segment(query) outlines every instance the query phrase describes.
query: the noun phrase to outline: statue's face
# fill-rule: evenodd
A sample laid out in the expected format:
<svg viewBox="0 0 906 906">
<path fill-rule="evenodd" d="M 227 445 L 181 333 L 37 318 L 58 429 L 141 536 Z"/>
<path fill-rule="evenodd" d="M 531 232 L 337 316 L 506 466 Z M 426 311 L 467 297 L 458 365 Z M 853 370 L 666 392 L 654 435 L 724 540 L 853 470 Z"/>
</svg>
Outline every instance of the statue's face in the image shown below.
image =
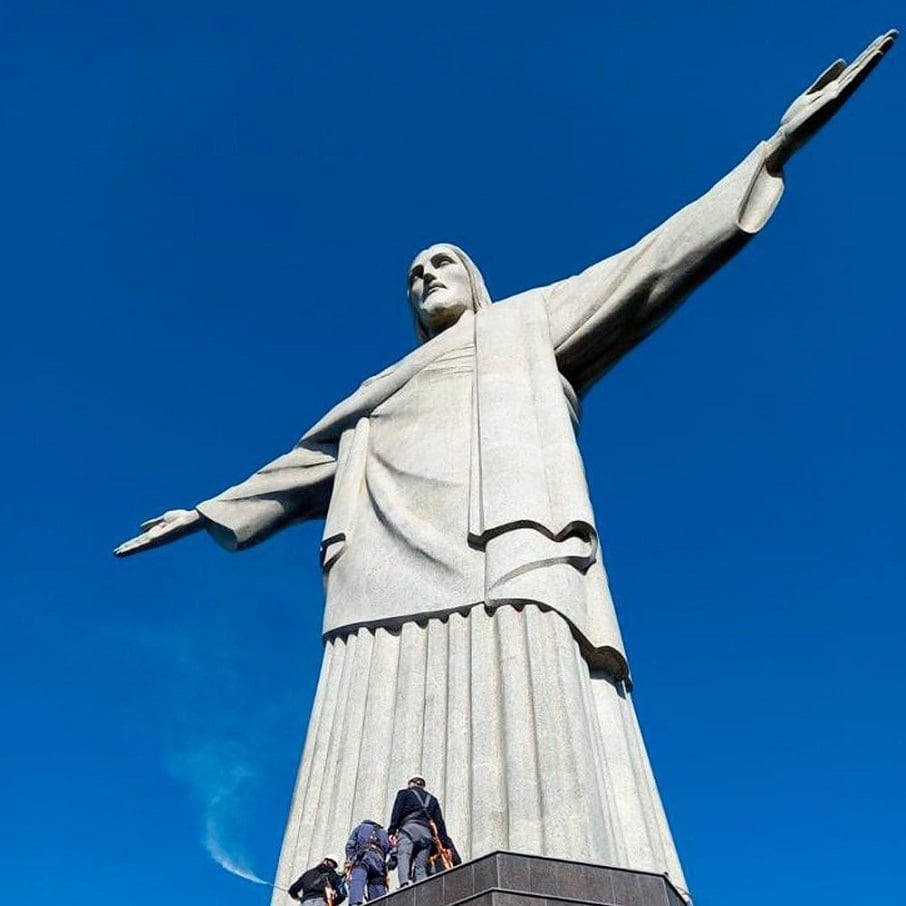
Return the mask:
<svg viewBox="0 0 906 906">
<path fill-rule="evenodd" d="M 464 312 L 473 308 L 472 291 L 467 269 L 455 252 L 446 245 L 434 245 L 418 254 L 410 267 L 408 277 L 408 294 L 418 320 L 430 335 L 435 335 L 455 323 Z"/>
</svg>

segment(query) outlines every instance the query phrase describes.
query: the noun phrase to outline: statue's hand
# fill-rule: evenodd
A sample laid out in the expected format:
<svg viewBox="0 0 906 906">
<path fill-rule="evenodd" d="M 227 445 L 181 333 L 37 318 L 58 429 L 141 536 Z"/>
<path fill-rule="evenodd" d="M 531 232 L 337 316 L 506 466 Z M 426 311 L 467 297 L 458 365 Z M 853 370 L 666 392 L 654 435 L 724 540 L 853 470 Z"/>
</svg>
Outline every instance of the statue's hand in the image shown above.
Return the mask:
<svg viewBox="0 0 906 906">
<path fill-rule="evenodd" d="M 116 556 L 122 557 L 165 544 L 203 528 L 202 516 L 195 510 L 170 510 L 160 516 L 142 523 L 142 534 L 125 542 L 113 551 Z"/>
<path fill-rule="evenodd" d="M 805 92 L 793 102 L 782 117 L 780 128 L 768 143 L 773 147 L 769 150 L 766 163 L 771 170 L 779 171 L 792 154 L 814 135 L 842 106 L 867 77 L 896 40 L 898 33 L 895 29 L 876 38 L 848 67 L 843 59 L 837 60 L 826 69 Z"/>
</svg>

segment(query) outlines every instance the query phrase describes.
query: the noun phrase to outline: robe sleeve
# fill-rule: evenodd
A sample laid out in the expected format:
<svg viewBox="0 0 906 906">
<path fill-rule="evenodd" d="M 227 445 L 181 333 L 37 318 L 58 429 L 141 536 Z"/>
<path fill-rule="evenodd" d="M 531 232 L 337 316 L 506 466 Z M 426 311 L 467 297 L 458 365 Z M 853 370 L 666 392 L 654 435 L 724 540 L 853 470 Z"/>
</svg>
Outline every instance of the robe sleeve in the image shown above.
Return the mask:
<svg viewBox="0 0 906 906">
<path fill-rule="evenodd" d="M 766 144 L 762 142 L 733 170 L 702 197 L 686 207 L 628 249 L 598 263 L 579 274 L 543 289 L 559 368 L 579 393 L 585 390 L 671 314 L 687 295 L 739 251 L 771 216 L 783 191 L 783 177 L 768 172 L 764 164 Z"/>
<path fill-rule="evenodd" d="M 310 442 L 303 439 L 289 452 L 271 462 L 244 481 L 197 505 L 196 509 L 205 519 L 205 526 L 215 540 L 229 550 L 237 550 L 256 544 L 293 521 L 322 517 L 327 511 L 336 470 L 337 451 L 335 444 Z"/>
</svg>

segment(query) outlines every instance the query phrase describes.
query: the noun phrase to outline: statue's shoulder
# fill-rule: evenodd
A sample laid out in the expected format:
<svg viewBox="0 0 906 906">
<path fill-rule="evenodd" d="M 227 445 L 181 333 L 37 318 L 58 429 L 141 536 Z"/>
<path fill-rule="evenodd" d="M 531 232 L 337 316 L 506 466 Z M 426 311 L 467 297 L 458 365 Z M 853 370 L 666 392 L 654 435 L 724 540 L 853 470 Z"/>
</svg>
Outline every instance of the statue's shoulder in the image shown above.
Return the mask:
<svg viewBox="0 0 906 906">
<path fill-rule="evenodd" d="M 540 320 L 547 321 L 547 309 L 545 288 L 534 288 L 505 298 L 495 302 L 489 307 L 483 309 L 476 314 L 479 323 L 478 330 L 482 331 L 482 321 L 490 330 L 492 324 L 497 324 L 501 330 L 506 323 L 510 324 L 511 328 L 520 323 L 528 323 Z"/>
<path fill-rule="evenodd" d="M 544 303 L 547 287 L 537 287 L 526 290 L 494 302 L 492 306 L 487 311 L 492 311 L 495 309 L 507 309 L 518 307 L 529 307 Z"/>
</svg>

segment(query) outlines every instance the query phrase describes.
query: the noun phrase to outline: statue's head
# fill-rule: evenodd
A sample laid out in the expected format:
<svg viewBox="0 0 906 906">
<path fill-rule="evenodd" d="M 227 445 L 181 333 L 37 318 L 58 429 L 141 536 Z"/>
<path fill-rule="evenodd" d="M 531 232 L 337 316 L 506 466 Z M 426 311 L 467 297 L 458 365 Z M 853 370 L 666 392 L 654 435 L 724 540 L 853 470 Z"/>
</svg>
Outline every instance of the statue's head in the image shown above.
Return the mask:
<svg viewBox="0 0 906 906">
<path fill-rule="evenodd" d="M 475 311 L 492 304 L 482 276 L 468 255 L 455 245 L 443 243 L 433 245 L 419 253 L 412 262 L 408 274 L 408 293 L 415 317 L 416 329 L 420 342 L 424 342 L 457 322 L 465 311 Z"/>
</svg>

